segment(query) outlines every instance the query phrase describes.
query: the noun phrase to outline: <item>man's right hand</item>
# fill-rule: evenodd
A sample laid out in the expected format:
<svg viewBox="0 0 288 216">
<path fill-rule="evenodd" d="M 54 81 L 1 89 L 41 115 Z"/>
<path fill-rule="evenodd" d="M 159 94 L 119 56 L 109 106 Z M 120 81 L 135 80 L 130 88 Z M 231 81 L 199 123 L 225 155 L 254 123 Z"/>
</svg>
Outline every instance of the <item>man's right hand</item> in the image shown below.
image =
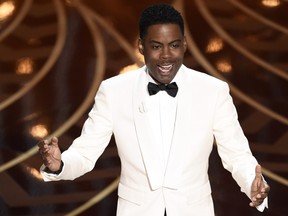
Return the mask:
<svg viewBox="0 0 288 216">
<path fill-rule="evenodd" d="M 50 171 L 55 172 L 59 171 L 61 167 L 61 152 L 58 145 L 58 138 L 56 137 L 54 137 L 50 140 L 52 141 L 46 140 L 41 141 L 37 144 L 39 148 L 39 152 L 43 160 L 44 165 L 50 170 Z"/>
</svg>

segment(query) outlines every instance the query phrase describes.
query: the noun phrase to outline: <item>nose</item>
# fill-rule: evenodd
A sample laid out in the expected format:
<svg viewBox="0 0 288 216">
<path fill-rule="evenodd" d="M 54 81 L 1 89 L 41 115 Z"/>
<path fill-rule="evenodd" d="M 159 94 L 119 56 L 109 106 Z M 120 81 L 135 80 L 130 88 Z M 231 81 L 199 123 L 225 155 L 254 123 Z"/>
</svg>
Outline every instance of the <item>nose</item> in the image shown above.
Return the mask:
<svg viewBox="0 0 288 216">
<path fill-rule="evenodd" d="M 171 55 L 171 53 L 169 47 L 163 47 L 161 54 L 161 59 L 168 59 Z"/>
</svg>

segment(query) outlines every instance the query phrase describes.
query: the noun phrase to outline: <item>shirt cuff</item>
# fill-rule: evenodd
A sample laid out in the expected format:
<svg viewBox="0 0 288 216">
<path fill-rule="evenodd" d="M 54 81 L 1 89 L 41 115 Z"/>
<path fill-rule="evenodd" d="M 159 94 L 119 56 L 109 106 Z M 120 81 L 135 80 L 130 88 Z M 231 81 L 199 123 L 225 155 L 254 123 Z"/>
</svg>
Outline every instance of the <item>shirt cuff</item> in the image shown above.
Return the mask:
<svg viewBox="0 0 288 216">
<path fill-rule="evenodd" d="M 268 207 L 268 197 L 266 197 L 262 203 L 260 205 L 256 207 L 258 211 L 263 212 L 266 206 L 267 209 Z"/>
<path fill-rule="evenodd" d="M 45 166 L 46 167 L 42 170 L 45 172 L 50 174 L 54 174 L 59 175 L 62 171 L 64 164 L 62 160 L 61 159 L 61 164 L 59 170 L 55 171 L 51 171 L 49 168 Z"/>
</svg>

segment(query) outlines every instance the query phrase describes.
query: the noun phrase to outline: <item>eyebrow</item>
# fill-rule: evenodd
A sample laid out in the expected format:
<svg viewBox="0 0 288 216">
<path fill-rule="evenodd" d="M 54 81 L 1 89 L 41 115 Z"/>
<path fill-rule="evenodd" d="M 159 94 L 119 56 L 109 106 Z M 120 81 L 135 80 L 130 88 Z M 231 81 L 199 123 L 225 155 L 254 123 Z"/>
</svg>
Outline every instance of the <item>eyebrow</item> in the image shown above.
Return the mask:
<svg viewBox="0 0 288 216">
<path fill-rule="evenodd" d="M 149 43 L 151 43 L 164 44 L 160 42 L 152 39 L 152 40 L 149 41 Z M 171 44 L 176 42 L 180 42 L 183 40 L 181 39 L 178 39 L 174 40 L 168 43 Z"/>
</svg>

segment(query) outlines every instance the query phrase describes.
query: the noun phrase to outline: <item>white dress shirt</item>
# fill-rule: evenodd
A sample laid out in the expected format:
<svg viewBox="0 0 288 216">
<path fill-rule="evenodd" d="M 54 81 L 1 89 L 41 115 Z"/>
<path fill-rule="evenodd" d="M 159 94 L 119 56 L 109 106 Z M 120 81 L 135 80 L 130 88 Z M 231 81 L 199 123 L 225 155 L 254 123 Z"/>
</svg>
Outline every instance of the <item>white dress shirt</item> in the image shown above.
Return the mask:
<svg viewBox="0 0 288 216">
<path fill-rule="evenodd" d="M 166 91 L 159 91 L 157 94 L 149 96 L 147 93 L 147 104 L 149 120 L 155 139 L 155 146 L 158 150 L 163 172 L 163 175 L 165 175 L 165 172 L 170 150 L 175 124 L 176 113 L 177 107 L 177 97 L 172 97 L 168 95 Z M 156 83 L 148 73 L 147 74 L 148 82 Z M 172 82 L 176 81 L 176 75 L 175 77 Z"/>
</svg>

